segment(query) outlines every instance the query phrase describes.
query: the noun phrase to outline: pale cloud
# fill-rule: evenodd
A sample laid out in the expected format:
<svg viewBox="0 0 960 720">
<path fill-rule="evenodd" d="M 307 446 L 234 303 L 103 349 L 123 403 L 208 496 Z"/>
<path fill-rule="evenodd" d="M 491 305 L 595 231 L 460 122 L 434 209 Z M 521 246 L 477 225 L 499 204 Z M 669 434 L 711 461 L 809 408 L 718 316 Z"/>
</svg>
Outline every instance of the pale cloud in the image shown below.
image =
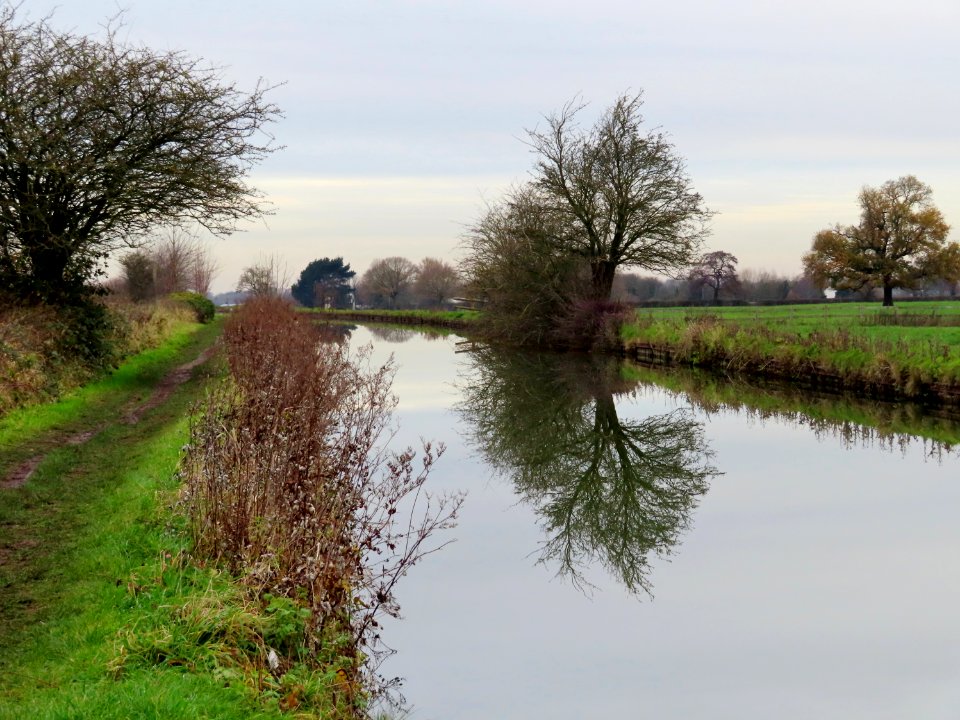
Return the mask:
<svg viewBox="0 0 960 720">
<path fill-rule="evenodd" d="M 465 229 L 482 211 L 486 197 L 498 197 L 509 184 L 509 179 L 494 177 L 260 177 L 256 183 L 272 203 L 273 214 L 263 223 L 250 224 L 246 229 L 214 246 L 222 270 L 214 286 L 220 291 L 231 289 L 243 267 L 256 260 L 259 254 L 280 254 L 295 275 L 313 259 L 340 256 L 360 273 L 375 259 L 395 255 L 405 256 L 415 261 L 427 256 L 454 259 L 458 254 L 458 246 Z"/>
<path fill-rule="evenodd" d="M 266 8 L 254 0 L 125 0 L 124 34 L 131 42 L 182 50 L 223 67 L 224 77 L 250 88 L 260 76 L 280 85 L 271 93 L 286 115 L 272 130 L 285 149 L 271 157 L 250 179 L 273 201 L 276 214 L 215 246 L 224 266 L 215 288 L 229 288 L 243 267 L 265 253 L 281 254 L 296 271 L 318 256 L 341 255 L 361 272 L 374 258 L 394 254 L 455 256 L 462 230 L 511 183 L 525 180 L 532 163 L 524 132 L 579 93 L 590 104 L 583 114 L 587 123 L 621 92 L 644 89 L 646 122 L 669 133 L 707 204 L 717 211 L 709 246 L 737 253 L 742 267 L 764 267 L 793 274 L 817 229 L 857 218 L 856 196 L 860 188 L 912 173 L 931 186 L 948 222 L 960 223 L 960 132 L 960 94 L 953 92 L 960 60 L 960 4 L 953 0 L 812 0 L 802 3 L 773 3 L 768 0 L 675 0 L 669 3 L 639 3 L 622 0 L 544 0 L 453 3 L 436 0 L 357 0 L 339 3 L 291 0 Z M 21 8 L 36 18 L 56 9 L 54 23 L 92 34 L 117 11 L 116 0 L 25 0 Z"/>
</svg>

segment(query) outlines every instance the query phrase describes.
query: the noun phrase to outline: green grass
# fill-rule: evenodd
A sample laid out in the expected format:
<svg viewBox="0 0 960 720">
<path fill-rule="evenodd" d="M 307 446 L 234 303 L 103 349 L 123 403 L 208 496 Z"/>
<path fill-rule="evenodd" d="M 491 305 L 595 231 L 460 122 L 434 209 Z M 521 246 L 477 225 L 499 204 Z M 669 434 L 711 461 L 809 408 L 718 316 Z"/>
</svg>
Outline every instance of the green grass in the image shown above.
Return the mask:
<svg viewBox="0 0 960 720">
<path fill-rule="evenodd" d="M 280 718 L 280 713 L 252 702 L 249 690 L 209 673 L 191 673 L 176 665 L 137 666 L 114 673 L 123 631 L 147 621 L 157 608 L 139 602 L 131 588 L 162 582 L 164 565 L 183 543 L 167 526 L 172 516 L 163 509 L 176 484 L 174 471 L 187 431 L 187 413 L 202 378 L 188 382 L 134 426 L 115 422 L 118 409 L 144 393 L 171 368 L 191 358 L 216 335 L 216 328 L 186 328 L 162 348 L 137 356 L 108 378 L 77 393 L 62 404 L 41 406 L 13 413 L 2 421 L 2 448 L 8 455 L 33 435 L 105 424 L 104 430 L 83 445 L 53 447 L 28 483 L 19 489 L 0 490 L 0 642 L 0 718 Z"/>
<path fill-rule="evenodd" d="M 175 473 L 181 450 L 188 437 L 188 415 L 210 375 L 223 373 L 222 365 L 202 366 L 164 402 L 146 413 L 135 426 L 123 421 L 127 410 L 143 401 L 170 370 L 197 356 L 219 333 L 219 325 L 187 327 L 159 348 L 133 358 L 113 375 L 61 402 L 19 411 L 4 419 L 1 451 L 6 458 L 41 453 L 45 457 L 27 483 L 18 489 L 0 489 L 0 712 L 0 718 L 214 718 L 351 717 L 355 705 L 346 699 L 364 696 L 344 678 L 356 660 L 352 636 L 329 624 L 317 650 L 304 647 L 306 611 L 289 598 L 253 597 L 241 582 L 221 569 L 190 559 L 185 518 L 174 504 L 180 483 Z M 283 672 L 266 672 L 270 647 L 282 655 Z M 63 439 L 91 427 L 99 431 L 84 443 L 71 445 Z"/>
<path fill-rule="evenodd" d="M 19 557 L 5 564 L 0 599 L 5 614 L 0 636 L 4 648 L 0 668 L 5 680 L 0 695 L 0 718 L 254 717 L 255 713 L 243 691 L 225 689 L 212 675 L 191 675 L 176 667 L 142 668 L 116 679 L 107 671 L 118 650 L 117 634 L 140 611 L 130 603 L 129 579 L 158 574 L 160 559 L 175 543 L 157 513 L 157 492 L 171 491 L 179 448 L 186 436 L 185 395 L 138 427 L 111 427 L 84 447 L 59 450 L 50 456 L 27 487 L 11 492 L 0 521 L 4 528 L 15 527 Z"/>
<path fill-rule="evenodd" d="M 756 307 L 638 309 L 633 322 L 623 326 L 621 338 L 628 351 L 644 345 L 672 348 L 677 363 L 786 377 L 807 374 L 835 375 L 852 384 L 886 386 L 905 396 L 920 396 L 932 385 L 955 386 L 960 384 L 960 302 L 930 302 L 906 303 L 894 308 L 882 308 L 876 304 L 857 303 Z"/>
<path fill-rule="evenodd" d="M 946 332 L 960 341 L 960 302 L 927 301 L 906 303 L 892 308 L 883 308 L 876 303 L 831 303 L 775 306 L 753 306 L 637 309 L 637 317 L 643 321 L 653 321 L 667 325 L 676 325 L 693 319 L 716 318 L 748 328 L 761 326 L 806 337 L 824 329 L 844 329 L 865 337 L 889 337 L 897 334 L 896 330 L 905 327 L 920 331 L 919 335 L 932 335 L 934 331 Z M 945 327 L 926 327 L 911 325 L 880 325 L 885 322 L 894 322 L 900 317 L 904 323 L 936 321 L 951 323 Z"/>
</svg>

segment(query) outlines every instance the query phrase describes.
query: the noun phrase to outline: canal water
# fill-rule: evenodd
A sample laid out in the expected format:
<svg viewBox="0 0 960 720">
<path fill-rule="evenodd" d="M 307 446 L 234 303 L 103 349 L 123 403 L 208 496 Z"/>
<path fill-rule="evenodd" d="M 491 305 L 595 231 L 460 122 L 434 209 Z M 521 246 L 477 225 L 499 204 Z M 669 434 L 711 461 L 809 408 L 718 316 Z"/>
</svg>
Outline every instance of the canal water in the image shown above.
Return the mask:
<svg viewBox="0 0 960 720">
<path fill-rule="evenodd" d="M 833 407 L 828 400 L 718 385 L 671 375 L 658 381 L 646 370 L 622 367 L 610 359 L 495 352 L 449 337 L 362 328 L 352 330 L 351 345 L 373 344 L 377 360 L 395 357 L 397 448 L 429 439 L 447 446 L 428 483 L 435 493 L 467 491 L 457 527 L 440 539 L 456 541 L 424 559 L 396 588 L 404 619 L 386 623 L 383 638 L 397 651 L 380 671 L 405 678 L 402 690 L 415 720 L 638 718 L 824 720 L 957 719 L 960 711 L 960 458 L 949 440 L 960 437 L 957 425 L 905 408 Z M 911 421 L 922 432 L 938 440 L 913 438 Z"/>
</svg>

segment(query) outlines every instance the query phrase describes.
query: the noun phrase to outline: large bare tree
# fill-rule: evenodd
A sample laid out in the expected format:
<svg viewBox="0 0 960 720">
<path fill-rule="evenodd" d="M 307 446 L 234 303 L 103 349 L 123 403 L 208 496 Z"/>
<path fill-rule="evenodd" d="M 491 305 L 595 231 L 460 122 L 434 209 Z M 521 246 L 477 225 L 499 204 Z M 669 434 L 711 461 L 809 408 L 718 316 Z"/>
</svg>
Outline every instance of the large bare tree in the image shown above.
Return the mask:
<svg viewBox="0 0 960 720">
<path fill-rule="evenodd" d="M 199 242 L 197 238 L 177 229 L 173 229 L 163 237 L 153 242 L 150 253 L 154 261 L 156 290 L 160 294 L 188 291 L 192 283 L 193 267 L 199 250 Z"/>
<path fill-rule="evenodd" d="M 533 185 L 543 201 L 564 219 L 563 232 L 552 240 L 562 251 L 583 257 L 591 266 L 593 299 L 608 300 L 617 267 L 635 267 L 666 274 L 688 265 L 695 256 L 707 231 L 706 224 L 711 215 L 699 194 L 694 191 L 683 161 L 662 131 L 642 131 L 642 93 L 621 96 L 599 118 L 589 130 L 578 125 L 578 116 L 585 106 L 576 100 L 566 104 L 559 112 L 546 118 L 547 128 L 529 131 L 530 143 L 537 156 Z"/>
<path fill-rule="evenodd" d="M 374 260 L 362 277 L 360 283 L 360 289 L 367 301 L 379 306 L 385 306 L 391 309 L 396 308 L 401 297 L 411 286 L 417 276 L 417 266 L 407 258 L 396 256 Z"/>
<path fill-rule="evenodd" d="M 250 92 L 224 81 L 219 70 L 180 52 L 125 45 L 112 27 L 99 39 L 56 30 L 48 19 L 29 21 L 21 19 L 15 6 L 0 9 L 0 288 L 25 301 L 66 301 L 81 294 L 108 254 L 121 247 L 137 247 L 160 226 L 199 225 L 220 236 L 232 232 L 240 221 L 265 213 L 260 194 L 246 183 L 250 168 L 275 148 L 264 127 L 279 116 L 279 110 L 264 98 L 269 88 L 260 82 Z"/>
<path fill-rule="evenodd" d="M 425 257 L 419 264 L 414 285 L 414 291 L 422 303 L 430 307 L 440 307 L 457 292 L 461 284 L 461 280 L 457 269 L 452 265 L 438 258 Z"/>
<path fill-rule="evenodd" d="M 691 270 L 689 278 L 692 285 L 695 289 L 700 290 L 705 286 L 711 288 L 713 302 L 718 303 L 721 290 L 728 290 L 738 284 L 737 269 L 738 259 L 733 255 L 724 251 L 713 251 L 702 256 L 695 262 Z"/>
<path fill-rule="evenodd" d="M 960 277 L 960 246 L 955 242 L 947 242 L 949 227 L 932 200 L 932 189 L 910 174 L 885 183 L 878 188 L 864 187 L 860 194 L 861 217 L 858 225 L 838 226 L 820 231 L 815 237 L 811 251 L 803 257 L 805 271 L 823 286 L 829 285 L 838 290 L 860 290 L 866 287 L 883 287 L 883 306 L 893 306 L 892 290 L 897 287 L 910 288 L 925 278 L 941 278 L 955 283 Z"/>
</svg>

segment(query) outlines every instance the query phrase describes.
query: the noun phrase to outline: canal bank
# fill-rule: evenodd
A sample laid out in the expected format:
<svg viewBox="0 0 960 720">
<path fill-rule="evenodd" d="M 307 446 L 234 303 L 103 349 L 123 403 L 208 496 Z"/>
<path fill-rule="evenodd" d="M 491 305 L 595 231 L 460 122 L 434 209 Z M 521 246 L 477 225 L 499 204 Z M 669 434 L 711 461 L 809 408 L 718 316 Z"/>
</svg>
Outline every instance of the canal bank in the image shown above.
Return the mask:
<svg viewBox="0 0 960 720">
<path fill-rule="evenodd" d="M 880 308 L 866 304 L 694 309 L 684 308 L 642 311 L 620 329 L 619 353 L 643 364 L 694 367 L 742 377 L 787 381 L 801 387 L 820 391 L 852 393 L 869 399 L 904 400 L 932 405 L 960 406 L 960 303 L 929 303 L 911 305 L 907 310 Z"/>
</svg>

